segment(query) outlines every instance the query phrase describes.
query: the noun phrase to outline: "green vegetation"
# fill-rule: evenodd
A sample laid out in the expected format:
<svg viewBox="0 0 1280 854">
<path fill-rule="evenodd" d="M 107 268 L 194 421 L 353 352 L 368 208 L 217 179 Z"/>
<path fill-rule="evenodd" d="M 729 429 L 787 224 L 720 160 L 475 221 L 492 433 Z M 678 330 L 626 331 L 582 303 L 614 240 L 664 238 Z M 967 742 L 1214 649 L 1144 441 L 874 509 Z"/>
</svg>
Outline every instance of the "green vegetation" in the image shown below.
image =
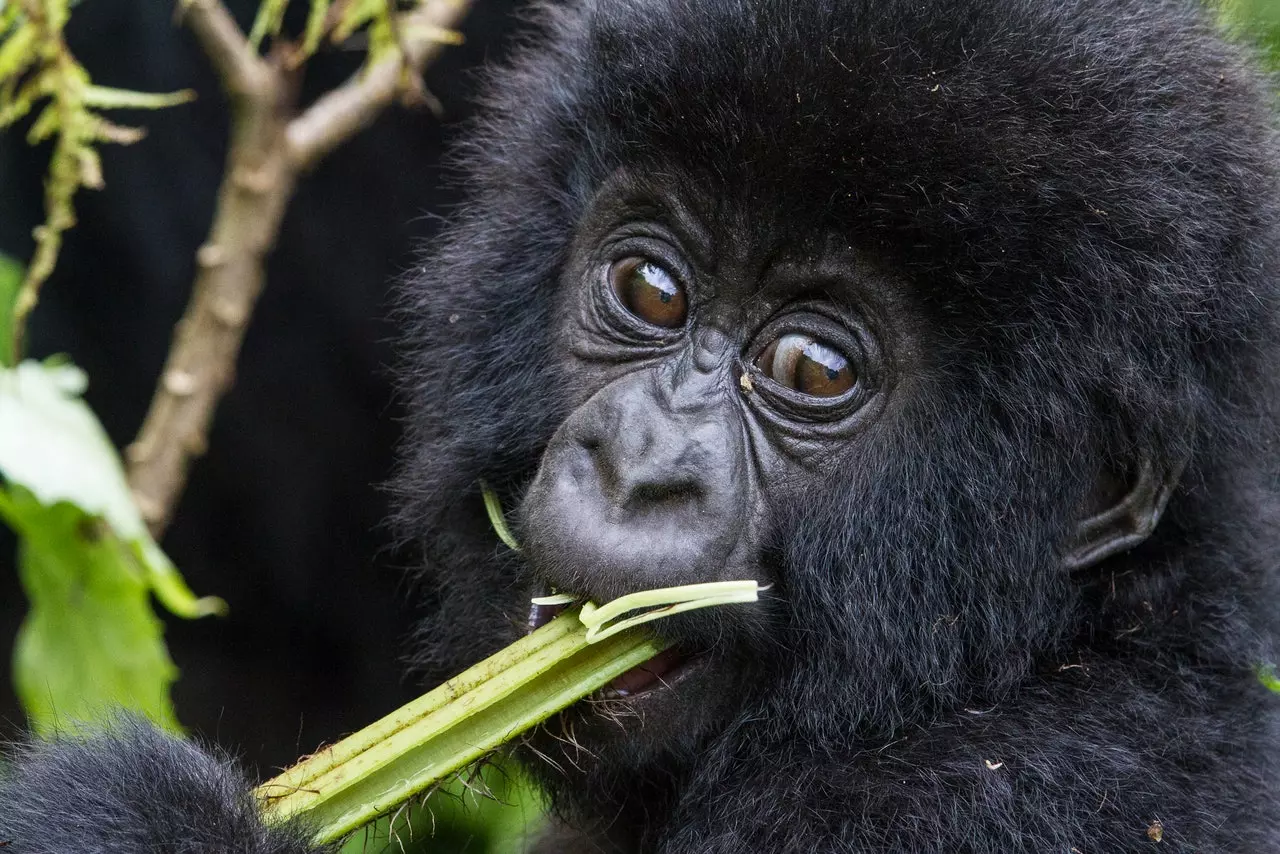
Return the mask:
<svg viewBox="0 0 1280 854">
<path fill-rule="evenodd" d="M 119 455 L 81 396 L 88 380 L 71 364 L 26 362 L 0 371 L 0 518 L 20 535 L 19 572 L 32 608 L 20 631 L 15 651 L 15 681 L 30 722 L 39 733 L 100 719 L 106 710 L 123 708 L 137 711 L 168 728 L 178 729 L 169 697 L 169 687 L 177 674 L 162 641 L 162 626 L 150 607 L 152 593 L 174 614 L 190 618 L 221 612 L 225 606 L 219 599 L 196 599 L 146 530 L 127 487 Z"/>
<path fill-rule="evenodd" d="M 1221 20 L 1229 33 L 1237 39 L 1257 46 L 1263 58 L 1274 69 L 1280 71 L 1280 0 L 1221 0 L 1219 7 Z"/>
<path fill-rule="evenodd" d="M 304 816 L 320 843 L 338 839 L 395 808 L 665 649 L 665 644 L 644 633 L 620 634 L 594 644 L 576 613 L 566 613 L 401 709 L 331 747 L 325 748 L 262 786 L 258 791 L 268 816 L 283 819 Z"/>
<path fill-rule="evenodd" d="M 45 185 L 46 222 L 35 231 L 36 249 L 16 298 L 0 315 L 9 328 L 0 338 L 8 343 L 6 362 L 11 364 L 20 359 L 24 322 L 37 303 L 39 290 L 54 269 L 64 232 L 76 223 L 72 199 L 81 187 L 98 188 L 104 183 L 97 146 L 105 142 L 129 144 L 143 137 L 143 130 L 111 123 L 101 111 L 120 108 L 155 109 L 181 104 L 195 97 L 189 90 L 158 94 L 128 91 L 95 85 L 66 45 L 63 35 L 74 0 L 0 0 L 0 130 L 9 127 L 39 107 L 27 132 L 27 141 L 34 145 L 51 139 L 54 144 Z M 8 302 L 0 288 L 0 303 Z"/>
</svg>

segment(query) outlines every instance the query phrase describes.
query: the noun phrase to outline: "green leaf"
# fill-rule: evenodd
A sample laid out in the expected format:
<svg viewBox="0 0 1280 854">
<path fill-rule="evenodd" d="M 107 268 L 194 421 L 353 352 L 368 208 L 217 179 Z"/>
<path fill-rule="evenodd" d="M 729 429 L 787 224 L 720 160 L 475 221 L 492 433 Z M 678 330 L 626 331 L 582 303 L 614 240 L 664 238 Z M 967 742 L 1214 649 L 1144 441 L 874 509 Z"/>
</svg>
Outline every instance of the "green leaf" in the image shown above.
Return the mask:
<svg viewBox="0 0 1280 854">
<path fill-rule="evenodd" d="M 8 256 L 0 253 L 0 367 L 8 367 L 15 363 L 17 354 L 13 351 L 15 336 L 14 308 L 19 290 L 24 277 L 24 267 Z"/>
<path fill-rule="evenodd" d="M 6 128 L 27 115 L 33 106 L 36 99 L 44 94 L 48 78 L 48 74 L 43 72 L 33 76 L 13 91 L 13 81 L 7 81 L 0 91 L 0 129 Z"/>
<path fill-rule="evenodd" d="M 197 94 L 192 90 L 186 89 L 165 93 L 145 93 L 94 85 L 87 85 L 83 94 L 83 102 L 86 106 L 107 109 L 160 109 L 180 105 L 195 100 Z"/>
<path fill-rule="evenodd" d="M 152 593 L 176 614 L 188 618 L 222 612 L 226 605 L 216 598 L 197 599 L 150 536 L 132 500 L 118 455 L 93 414 L 79 397 L 86 385 L 85 374 L 67 362 L 25 362 L 0 372 L 0 516 L 19 536 L 19 574 L 32 606 L 15 648 L 14 673 L 18 693 L 35 729 L 43 734 L 76 722 L 99 720 L 106 710 L 123 706 L 146 715 L 164 727 L 178 728 L 168 694 L 176 672 L 163 644 L 161 624 L 151 609 Z"/>
<path fill-rule="evenodd" d="M 324 34 L 324 30 L 329 10 L 329 0 L 311 0 L 302 41 L 301 52 L 304 57 L 309 57 L 315 53 Z"/>
<path fill-rule="evenodd" d="M 29 67 L 38 56 L 39 47 L 38 42 L 39 30 L 34 24 L 28 21 L 6 36 L 0 44 L 0 81 L 18 75 Z"/>
<path fill-rule="evenodd" d="M 88 383 L 84 372 L 67 362 L 40 363 L 28 360 L 13 368 L 0 371 L 0 477 L 31 492 L 45 506 L 68 501 L 90 515 L 103 517 L 120 540 L 128 545 L 142 564 L 148 583 L 167 609 L 180 616 L 189 618 L 221 613 L 226 604 L 215 598 L 197 599 L 182 581 L 175 568 L 151 538 L 130 493 L 119 456 L 96 417 L 80 397 Z"/>
<path fill-rule="evenodd" d="M 31 145 L 36 145 L 50 137 L 61 128 L 61 116 L 56 104 L 50 102 L 41 111 L 29 129 L 27 135 L 27 142 Z"/>
<path fill-rule="evenodd" d="M 253 48 L 257 49 L 267 35 L 277 36 L 282 26 L 288 0 L 262 0 L 249 35 L 249 41 Z"/>
<path fill-rule="evenodd" d="M 390 6 L 383 0 L 353 0 L 345 5 L 330 38 L 336 43 L 340 43 L 351 37 L 360 28 L 382 19 L 387 21 L 390 16 Z"/>
<path fill-rule="evenodd" d="M 151 609 L 147 577 L 129 546 L 121 541 L 104 521 L 65 501 L 45 506 L 28 489 L 13 485 L 0 492 L 0 516 L 20 535 L 19 575 L 31 607 L 16 640 L 13 668 L 15 687 L 34 730 L 46 736 L 101 719 L 120 707 L 137 712 L 170 730 L 180 730 L 168 693 L 177 672 L 162 641 L 163 626 Z"/>
<path fill-rule="evenodd" d="M 1273 69 L 1280 69 L 1280 4 L 1273 0 L 1222 0 L 1217 5 L 1220 22 L 1230 35 L 1258 48 L 1263 57 Z"/>
<path fill-rule="evenodd" d="M 143 521 L 131 500 L 115 450 L 98 421 L 80 398 L 88 383 L 85 373 L 69 363 L 45 365 L 29 360 L 0 373 L 0 472 L 8 481 L 28 488 L 42 504 L 50 505 L 66 500 L 95 515 L 103 515 L 122 537 L 133 538 L 145 532 Z"/>
<path fill-rule="evenodd" d="M 0 35 L 5 35 L 18 22 L 25 19 L 22 15 L 22 11 L 15 0 L 0 0 Z"/>
<path fill-rule="evenodd" d="M 481 854 L 505 854 L 525 850 L 530 836 L 537 833 L 543 823 L 542 794 L 514 762 L 485 762 L 473 773 L 444 785 L 428 799 L 424 808 L 430 815 L 416 817 L 415 830 L 421 831 L 423 826 L 445 828 L 458 842 L 452 849 L 440 844 L 439 850 L 464 851 L 479 841 Z"/>
</svg>

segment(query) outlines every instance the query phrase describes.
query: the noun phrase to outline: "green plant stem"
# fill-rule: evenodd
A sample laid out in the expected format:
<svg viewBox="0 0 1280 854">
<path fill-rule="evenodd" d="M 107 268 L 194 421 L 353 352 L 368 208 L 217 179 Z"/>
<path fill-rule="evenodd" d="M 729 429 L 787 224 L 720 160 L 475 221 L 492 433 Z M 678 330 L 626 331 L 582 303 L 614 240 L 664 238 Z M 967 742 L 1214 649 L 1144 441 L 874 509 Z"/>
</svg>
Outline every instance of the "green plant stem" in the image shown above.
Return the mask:
<svg viewBox="0 0 1280 854">
<path fill-rule="evenodd" d="M 667 648 L 667 643 L 643 632 L 628 631 L 594 643 L 587 642 L 587 630 L 574 611 L 563 615 L 376 723 L 313 755 L 263 785 L 257 791 L 268 821 L 302 820 L 310 827 L 318 844 L 334 841 L 393 809 Z"/>
</svg>

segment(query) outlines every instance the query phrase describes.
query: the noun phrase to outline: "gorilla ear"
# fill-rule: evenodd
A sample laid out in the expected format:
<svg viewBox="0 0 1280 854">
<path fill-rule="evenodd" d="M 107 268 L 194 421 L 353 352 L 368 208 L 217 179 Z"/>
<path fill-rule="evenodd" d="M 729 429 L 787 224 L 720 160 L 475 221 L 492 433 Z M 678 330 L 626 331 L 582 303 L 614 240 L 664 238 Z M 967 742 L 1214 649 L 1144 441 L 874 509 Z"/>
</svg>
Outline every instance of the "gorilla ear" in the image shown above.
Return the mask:
<svg viewBox="0 0 1280 854">
<path fill-rule="evenodd" d="M 1126 477 L 1128 489 L 1113 502 L 1103 500 L 1097 503 L 1110 505 L 1080 521 L 1064 559 L 1067 569 L 1074 571 L 1094 565 L 1109 557 L 1137 546 L 1152 534 L 1182 473 L 1184 461 L 1175 461 L 1160 467 L 1144 456 L 1134 471 Z M 1116 491 L 1100 486 L 1100 492 L 1114 495 Z"/>
</svg>

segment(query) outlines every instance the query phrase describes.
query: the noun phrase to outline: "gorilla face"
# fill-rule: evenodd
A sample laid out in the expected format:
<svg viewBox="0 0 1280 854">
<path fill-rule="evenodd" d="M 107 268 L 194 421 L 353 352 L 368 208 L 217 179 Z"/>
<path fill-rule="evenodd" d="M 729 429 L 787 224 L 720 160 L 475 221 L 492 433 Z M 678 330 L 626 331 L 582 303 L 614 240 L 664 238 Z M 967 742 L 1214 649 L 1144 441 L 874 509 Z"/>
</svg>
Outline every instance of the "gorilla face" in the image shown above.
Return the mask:
<svg viewBox="0 0 1280 854">
<path fill-rule="evenodd" d="M 778 507 L 803 506 L 827 469 L 847 470 L 859 452 L 859 436 L 876 428 L 891 396 L 896 361 L 913 346 L 893 309 L 889 281 L 852 250 L 827 239 L 817 252 L 783 242 L 779 233 L 761 242 L 723 221 L 727 215 L 682 192 L 691 181 L 655 182 L 623 170 L 606 181 L 580 224 L 556 300 L 554 336 L 563 344 L 562 364 L 571 414 L 556 428 L 521 507 L 526 554 L 537 577 L 555 588 L 603 602 L 639 589 L 749 578 L 768 590 L 765 598 L 785 596 L 786 576 L 765 550 Z M 670 725 L 688 732 L 691 722 L 721 718 L 743 693 L 764 691 L 767 667 L 746 664 L 742 646 L 763 641 L 764 622 L 750 605 L 663 622 L 679 641 L 677 649 L 618 681 L 606 694 L 644 713 L 645 727 Z"/>
<path fill-rule="evenodd" d="M 923 504 L 917 484 L 885 483 L 884 446 L 904 431 L 912 397 L 932 403 L 941 397 L 930 376 L 925 316 L 911 287 L 836 234 L 794 229 L 721 195 L 711 199 L 688 177 L 653 179 L 643 171 L 622 168 L 604 181 L 579 221 L 553 306 L 561 391 L 569 413 L 552 434 L 521 506 L 520 521 L 536 594 L 551 588 L 601 602 L 638 590 L 711 581 L 754 579 L 767 591 L 758 606 L 729 606 L 665 620 L 656 629 L 676 642 L 675 648 L 618 679 L 582 710 L 588 724 L 574 733 L 611 741 L 642 729 L 644 744 L 693 743 L 749 706 L 782 692 L 804 696 L 785 680 L 787 668 L 817 675 L 779 647 L 780 624 L 810 619 L 795 613 L 794 573 L 777 544 L 798 536 L 796 518 L 822 502 L 870 516 L 880 540 Z M 1147 474 L 1090 499 L 1096 514 L 1071 511 L 1088 503 L 1063 494 L 1054 509 L 1079 521 L 1072 543 L 1052 544 L 1064 566 L 1083 568 L 1146 536 L 1124 506 L 1155 521 L 1167 494 Z M 863 551 L 845 548 L 839 563 L 827 566 L 835 598 L 863 597 L 871 610 L 888 591 L 858 589 Z M 913 617 L 934 624 L 960 619 L 953 609 Z M 944 467 L 943 449 L 916 454 L 922 464 Z M 596 708 L 625 723 L 590 727 Z M 532 609 L 531 627 L 550 616 L 544 608 Z M 818 537 L 840 537 L 849 527 L 824 530 Z M 898 544 L 929 549 L 931 542 Z"/>
</svg>

